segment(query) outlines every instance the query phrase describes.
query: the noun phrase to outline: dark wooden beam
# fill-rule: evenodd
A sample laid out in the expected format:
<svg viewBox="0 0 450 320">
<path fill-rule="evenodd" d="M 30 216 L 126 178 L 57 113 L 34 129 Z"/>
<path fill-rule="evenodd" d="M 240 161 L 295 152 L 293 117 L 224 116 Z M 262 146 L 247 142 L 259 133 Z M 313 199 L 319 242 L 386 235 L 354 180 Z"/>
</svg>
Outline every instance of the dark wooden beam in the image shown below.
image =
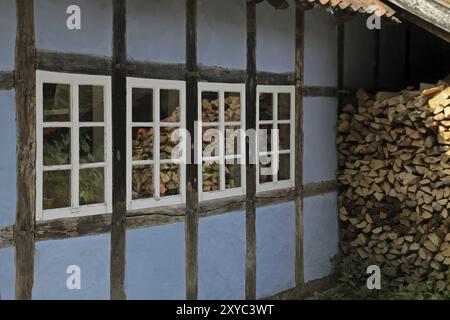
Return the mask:
<svg viewBox="0 0 450 320">
<path fill-rule="evenodd" d="M 338 189 L 338 185 L 337 181 L 333 180 L 329 180 L 331 181 L 325 181 L 313 183 L 309 183 L 304 185 L 303 194 L 304 198 L 319 195 L 325 194 L 337 191 Z"/>
<path fill-rule="evenodd" d="M 345 50 L 345 24 L 342 19 L 338 19 L 337 34 L 338 32 L 337 39 L 337 48 L 338 70 L 338 91 L 340 92 L 338 96 L 338 113 L 339 115 L 344 106 L 344 94 L 341 92 L 344 88 L 344 72 Z"/>
<path fill-rule="evenodd" d="M 185 227 L 186 249 L 186 297 L 189 301 L 197 299 L 198 289 L 198 221 L 199 217 L 198 182 L 197 176 L 198 170 L 198 166 L 195 160 L 195 139 L 196 135 L 195 128 L 195 122 L 198 121 L 198 105 L 197 101 L 198 95 L 198 82 L 199 74 L 197 62 L 197 0 L 186 0 L 186 88 L 187 131 L 190 133 L 191 139 L 188 154 L 190 160 L 186 167 L 186 218 Z"/>
<path fill-rule="evenodd" d="M 0 90 L 11 90 L 13 87 L 14 89 L 14 72 L 12 71 L 0 71 Z"/>
<path fill-rule="evenodd" d="M 126 229 L 127 225 L 126 212 L 126 120 L 126 60 L 127 56 L 126 41 L 126 0 L 113 0 L 113 45 L 112 68 L 112 139 L 113 159 L 112 163 L 113 181 L 112 190 L 113 198 L 111 224 L 110 289 L 111 300 L 127 299 L 124 287 L 125 271 L 126 241 Z"/>
<path fill-rule="evenodd" d="M 296 81 L 295 92 L 296 96 L 295 103 L 295 182 L 296 234 L 295 274 L 296 286 L 302 285 L 304 281 L 303 260 L 303 98 L 304 76 L 304 62 L 305 10 L 302 4 L 296 1 L 295 20 L 295 83 Z"/>
<path fill-rule="evenodd" d="M 251 144 L 247 136 L 246 147 L 246 240 L 246 299 L 253 300 L 256 298 L 256 165 L 257 157 L 254 143 Z M 256 58 L 256 3 L 251 0 L 247 0 L 246 5 L 247 29 L 247 48 L 246 87 L 246 130 L 256 129 L 256 89 L 257 85 Z"/>
<path fill-rule="evenodd" d="M 378 91 L 380 86 L 380 74 L 381 54 L 381 30 L 377 29 L 374 30 L 375 48 L 375 54 L 373 66 L 373 70 L 374 76 L 373 80 L 375 90 Z"/>
<path fill-rule="evenodd" d="M 17 196 L 16 203 L 15 244 L 16 252 L 15 256 L 16 272 L 15 294 L 16 299 L 31 299 L 34 277 L 34 238 L 36 206 L 36 89 L 35 57 L 34 0 L 16 0 L 16 19 L 17 23 L 16 34 L 15 63 L 16 115 L 17 136 L 16 141 L 16 159 L 17 163 L 16 180 L 16 191 Z"/>
</svg>

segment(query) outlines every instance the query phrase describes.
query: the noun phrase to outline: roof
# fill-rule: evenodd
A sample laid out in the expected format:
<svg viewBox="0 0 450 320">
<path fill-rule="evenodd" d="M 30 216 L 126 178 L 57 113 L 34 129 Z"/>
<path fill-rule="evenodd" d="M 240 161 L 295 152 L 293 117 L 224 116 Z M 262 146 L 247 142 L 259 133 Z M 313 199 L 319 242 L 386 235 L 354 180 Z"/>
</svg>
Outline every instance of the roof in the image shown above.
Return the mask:
<svg viewBox="0 0 450 320">
<path fill-rule="evenodd" d="M 395 10 L 389 6 L 382 2 L 378 0 L 306 0 L 311 3 L 318 4 L 323 6 L 327 6 L 335 9 L 348 10 L 361 13 L 370 14 L 374 13 L 378 16 L 384 16 L 390 18 L 394 16 Z"/>
</svg>

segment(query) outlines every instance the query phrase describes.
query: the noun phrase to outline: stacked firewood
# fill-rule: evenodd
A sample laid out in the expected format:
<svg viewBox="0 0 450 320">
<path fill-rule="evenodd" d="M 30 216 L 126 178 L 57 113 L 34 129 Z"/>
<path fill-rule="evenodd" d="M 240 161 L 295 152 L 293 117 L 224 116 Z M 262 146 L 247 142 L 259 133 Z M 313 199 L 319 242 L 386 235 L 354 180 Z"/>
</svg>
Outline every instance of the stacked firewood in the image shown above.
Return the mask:
<svg viewBox="0 0 450 320">
<path fill-rule="evenodd" d="M 361 90 L 357 92 L 358 106 L 346 105 L 339 117 L 337 128 L 338 134 L 337 141 L 339 153 L 339 208 L 341 247 L 344 254 L 355 250 L 362 259 L 368 259 L 375 264 L 397 268 L 405 276 L 436 279 L 439 288 L 450 290 L 450 284 L 447 280 L 450 260 L 450 87 L 445 83 L 441 82 L 436 85 L 425 85 L 419 90 L 405 90 L 397 93 L 387 92 L 379 92 L 374 97 Z"/>
</svg>

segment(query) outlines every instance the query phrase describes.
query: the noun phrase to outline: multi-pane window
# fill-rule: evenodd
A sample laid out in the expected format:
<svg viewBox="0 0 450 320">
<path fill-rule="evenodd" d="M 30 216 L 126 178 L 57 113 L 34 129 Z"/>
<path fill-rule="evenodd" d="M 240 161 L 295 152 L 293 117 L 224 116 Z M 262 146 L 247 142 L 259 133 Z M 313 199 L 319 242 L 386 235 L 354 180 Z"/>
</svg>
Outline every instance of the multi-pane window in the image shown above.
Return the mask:
<svg viewBox="0 0 450 320">
<path fill-rule="evenodd" d="M 44 220 L 98 214 L 111 212 L 111 145 L 110 122 L 111 90 L 109 77 L 99 76 L 66 74 L 37 71 L 37 172 L 37 189 L 36 199 L 38 220 Z"/>
<path fill-rule="evenodd" d="M 294 162 L 295 158 L 294 127 L 295 123 L 294 106 L 294 98 L 295 90 L 294 86 L 269 86 L 261 85 L 257 87 L 257 130 L 258 128 L 257 141 L 258 158 L 257 165 L 257 191 L 264 191 L 281 188 L 285 188 L 294 186 Z"/>
<path fill-rule="evenodd" d="M 245 85 L 241 84 L 206 83 L 198 83 L 198 90 L 199 117 L 198 136 L 199 168 L 198 175 L 200 200 L 206 200 L 244 194 L 245 186 Z"/>
<path fill-rule="evenodd" d="M 185 174 L 184 156 L 183 152 L 184 146 L 183 131 L 185 127 L 185 83 L 181 81 L 171 81 L 127 78 L 127 195 L 128 209 L 133 210 L 165 205 L 172 205 L 184 202 Z"/>
</svg>

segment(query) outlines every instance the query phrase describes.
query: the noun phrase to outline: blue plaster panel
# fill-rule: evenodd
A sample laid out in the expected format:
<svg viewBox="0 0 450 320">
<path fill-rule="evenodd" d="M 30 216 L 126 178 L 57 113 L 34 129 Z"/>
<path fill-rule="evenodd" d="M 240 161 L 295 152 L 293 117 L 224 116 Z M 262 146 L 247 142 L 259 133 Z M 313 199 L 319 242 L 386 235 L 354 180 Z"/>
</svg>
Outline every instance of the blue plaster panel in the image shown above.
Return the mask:
<svg viewBox="0 0 450 320">
<path fill-rule="evenodd" d="M 129 59 L 159 62 L 170 63 L 185 63 L 185 43 L 186 33 L 185 29 L 186 19 L 185 1 L 177 0 L 127 0 L 127 51 Z"/>
<path fill-rule="evenodd" d="M 178 223 L 169 225 L 127 231 L 127 243 L 125 281 L 126 294 L 128 299 L 185 299 L 185 232 L 183 223 Z"/>
<path fill-rule="evenodd" d="M 15 0 L 1 0 L 0 3 L 0 64 L 0 70 L 13 70 L 14 68 L 15 42 L 16 34 L 16 19 Z"/>
<path fill-rule="evenodd" d="M 16 192 L 16 137 L 15 114 L 15 91 L 0 91 L 0 144 L 2 151 L 0 155 L 0 228 L 15 224 Z"/>
<path fill-rule="evenodd" d="M 325 86 L 337 87 L 338 70 L 337 69 L 338 64 L 337 59 L 337 27 L 336 18 L 321 8 L 305 11 L 305 38 L 304 59 L 305 71 L 304 78 L 306 85 Z"/>
<path fill-rule="evenodd" d="M 245 265 L 246 253 L 245 216 L 245 212 L 234 212 L 202 219 L 199 221 L 199 299 L 216 299 L 220 300 L 229 299 L 245 299 Z"/>
<path fill-rule="evenodd" d="M 293 72 L 295 69 L 295 9 L 292 3 L 287 10 L 276 10 L 266 1 L 257 5 L 256 19 L 257 25 L 257 46 L 256 59 L 258 71 L 281 72 Z"/>
<path fill-rule="evenodd" d="M 308 197 L 304 199 L 303 217 L 304 233 L 304 274 L 305 282 L 312 280 L 321 278 L 329 274 L 331 270 L 331 258 L 338 253 L 338 224 L 337 201 L 337 193 L 334 192 L 313 197 Z"/>
<path fill-rule="evenodd" d="M 256 292 L 257 298 L 263 298 L 291 288 L 295 286 L 295 203 L 290 203 L 257 208 L 256 217 L 256 264 L 257 268 L 256 277 Z"/>
<path fill-rule="evenodd" d="M 9 248 L 0 249 L 0 300 L 10 300 L 15 298 L 14 287 L 15 289 L 15 274 L 14 251 L 14 247 L 7 247 Z"/>
<path fill-rule="evenodd" d="M 246 10 L 245 1 L 239 0 L 230 0 L 226 1 L 218 0 L 200 0 L 198 6 L 198 56 L 200 64 L 211 66 L 219 66 L 227 68 L 246 69 Z"/>
<path fill-rule="evenodd" d="M 110 291 L 109 287 L 110 281 L 110 235 L 99 235 L 94 236 L 75 238 L 63 240 L 42 241 L 36 243 L 35 274 L 35 281 L 33 291 L 33 299 L 109 299 L 110 295 Z M 66 285 L 67 278 L 70 276 L 66 272 L 69 265 L 78 265 L 81 270 L 81 289 L 69 290 Z"/>
<path fill-rule="evenodd" d="M 35 2 L 35 14 L 36 48 L 41 49 L 63 52 L 86 54 L 91 54 L 103 56 L 111 56 L 112 52 L 112 0 L 40 0 Z M 69 15 L 65 12 L 70 5 L 78 5 L 81 10 L 81 30 L 69 30 L 65 24 Z"/>
<path fill-rule="evenodd" d="M 337 102 L 337 98 L 317 97 L 304 97 L 304 115 L 303 119 L 304 141 L 303 163 L 304 167 L 304 175 L 303 179 L 304 183 L 326 181 L 335 179 L 335 173 L 337 169 L 337 150 L 335 142 L 336 136 Z"/>
</svg>

